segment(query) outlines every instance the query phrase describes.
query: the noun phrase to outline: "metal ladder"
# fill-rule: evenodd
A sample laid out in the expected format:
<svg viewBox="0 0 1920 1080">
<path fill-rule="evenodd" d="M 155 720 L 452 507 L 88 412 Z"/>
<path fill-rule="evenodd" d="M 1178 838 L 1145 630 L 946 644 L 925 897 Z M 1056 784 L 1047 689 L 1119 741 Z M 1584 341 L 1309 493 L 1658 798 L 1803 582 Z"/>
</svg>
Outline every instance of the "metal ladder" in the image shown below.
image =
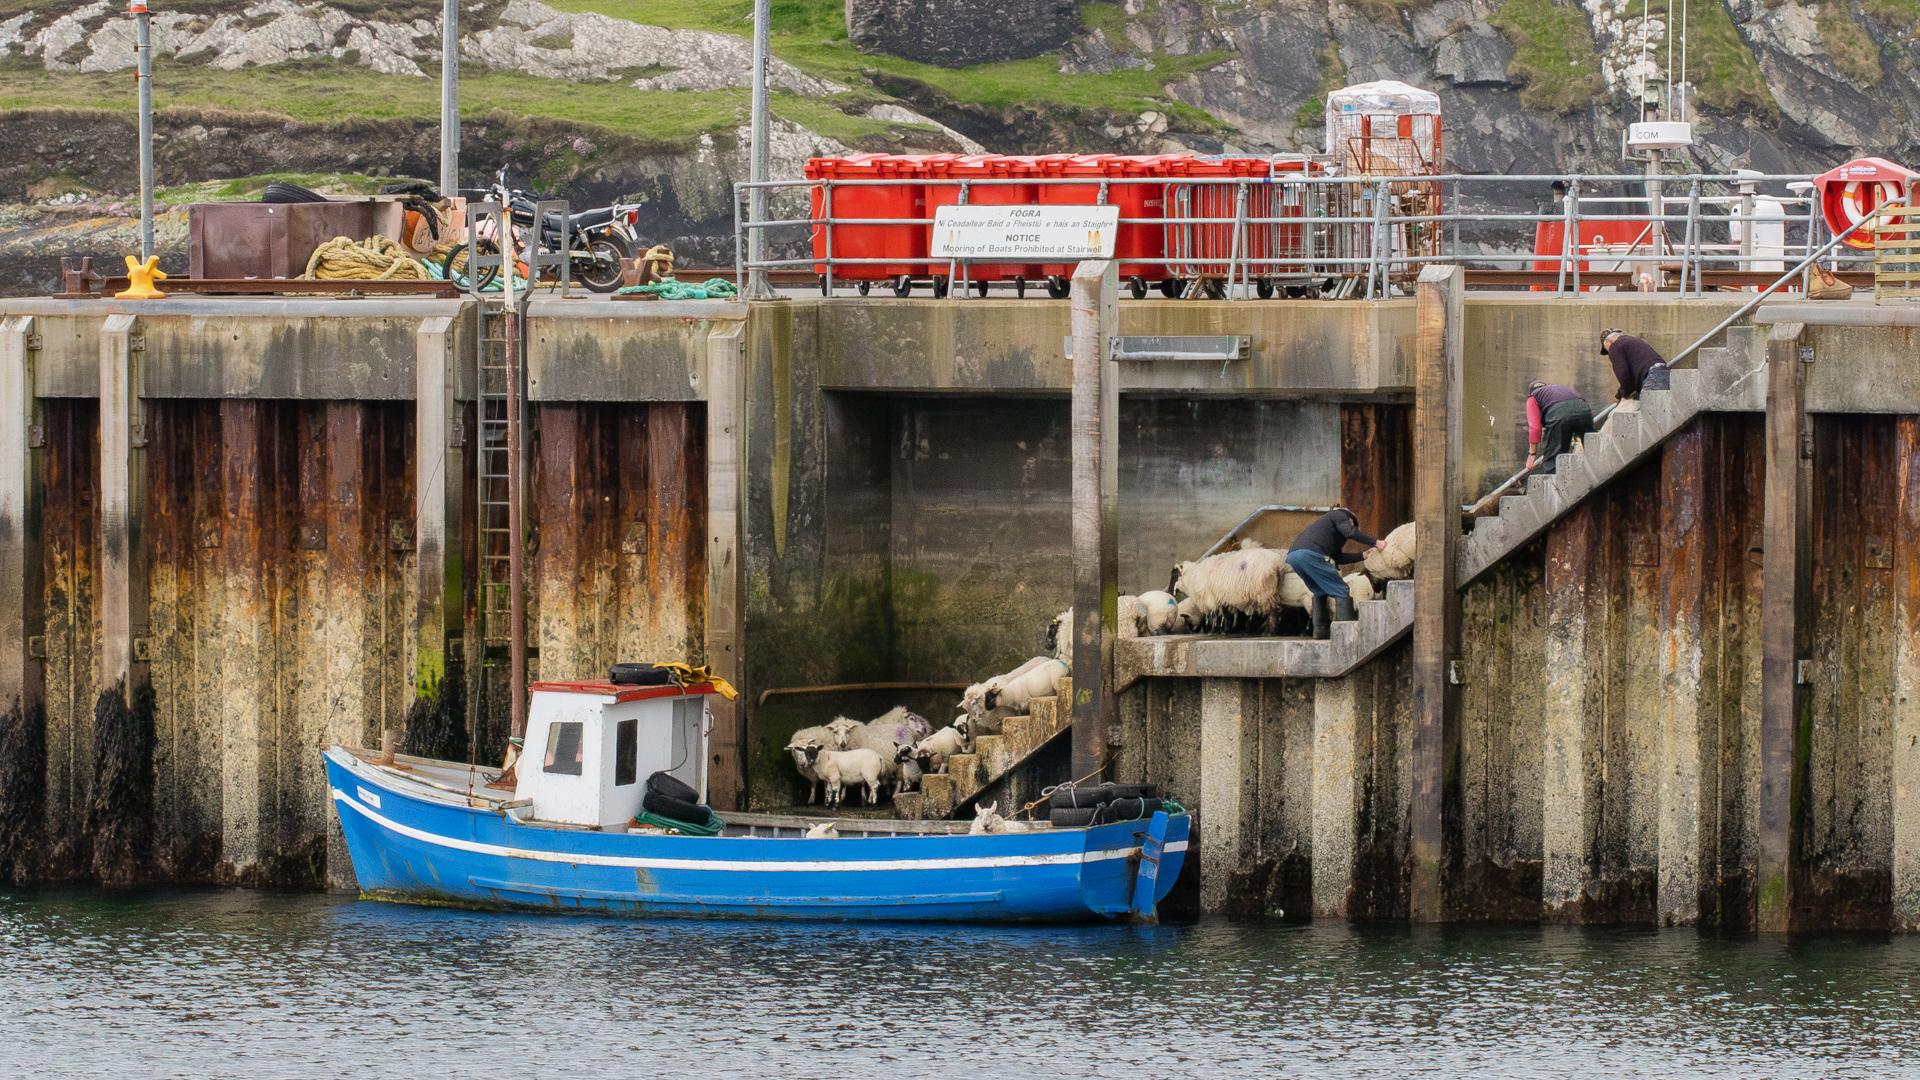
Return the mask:
<svg viewBox="0 0 1920 1080">
<path fill-rule="evenodd" d="M 490 301 L 481 307 L 476 375 L 477 467 L 478 588 L 484 667 L 505 665 L 509 642 L 509 577 L 510 573 L 508 395 L 505 330 L 507 321 L 503 305 Z"/>
</svg>

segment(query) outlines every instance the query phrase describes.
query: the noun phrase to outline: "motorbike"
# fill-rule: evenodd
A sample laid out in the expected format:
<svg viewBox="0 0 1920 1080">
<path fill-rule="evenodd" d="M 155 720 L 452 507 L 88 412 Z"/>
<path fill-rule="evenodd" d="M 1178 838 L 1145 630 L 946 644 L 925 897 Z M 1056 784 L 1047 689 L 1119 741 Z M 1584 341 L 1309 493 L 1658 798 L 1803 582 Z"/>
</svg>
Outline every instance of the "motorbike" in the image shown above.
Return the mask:
<svg viewBox="0 0 1920 1080">
<path fill-rule="evenodd" d="M 533 251 L 549 253 L 565 250 L 568 258 L 568 277 L 594 292 L 611 293 L 622 285 L 622 261 L 632 257 L 636 242 L 631 228 L 638 215 L 633 208 L 608 206 L 568 215 L 564 223 L 557 213 L 548 212 L 535 230 L 536 198 L 528 192 L 508 187 L 507 168 L 501 167 L 489 192 L 489 199 L 509 209 L 517 277 L 524 282 L 530 278 L 526 256 Z M 492 255 L 500 253 L 497 219 L 489 218 L 475 224 L 479 255 Z M 468 244 L 463 242 L 449 250 L 442 264 L 443 277 L 464 279 Z M 487 291 L 499 274 L 498 266 L 477 269 L 470 284 L 477 291 Z"/>
</svg>

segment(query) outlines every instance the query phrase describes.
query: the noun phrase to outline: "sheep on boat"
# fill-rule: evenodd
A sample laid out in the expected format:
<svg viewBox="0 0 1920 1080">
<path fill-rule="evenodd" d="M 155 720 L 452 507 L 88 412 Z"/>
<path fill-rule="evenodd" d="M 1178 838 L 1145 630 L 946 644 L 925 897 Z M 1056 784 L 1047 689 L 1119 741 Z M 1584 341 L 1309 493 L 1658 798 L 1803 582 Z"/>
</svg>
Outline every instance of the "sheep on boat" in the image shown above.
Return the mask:
<svg viewBox="0 0 1920 1080">
<path fill-rule="evenodd" d="M 502 791 L 497 771 L 402 755 L 385 764 L 378 753 L 335 745 L 323 752 L 331 791 L 362 893 L 370 897 L 423 903 L 651 916 L 982 922 L 1070 922 L 1149 919 L 1176 879 L 1188 844 L 1190 819 L 1184 811 L 1073 829 L 1038 822 L 1022 831 L 969 833 L 970 823 L 709 812 L 705 806 L 709 684 L 641 686 L 589 683 L 534 683 L 524 747 L 514 769 L 515 787 Z M 663 809 L 708 819 L 679 829 L 653 827 Z"/>
</svg>

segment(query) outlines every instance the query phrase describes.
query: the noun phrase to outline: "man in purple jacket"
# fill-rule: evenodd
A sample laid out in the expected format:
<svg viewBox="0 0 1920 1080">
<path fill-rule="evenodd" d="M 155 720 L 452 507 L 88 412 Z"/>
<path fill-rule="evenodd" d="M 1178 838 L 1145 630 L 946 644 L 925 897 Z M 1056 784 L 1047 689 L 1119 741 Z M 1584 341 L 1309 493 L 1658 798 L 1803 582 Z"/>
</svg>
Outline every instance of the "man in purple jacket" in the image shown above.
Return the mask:
<svg viewBox="0 0 1920 1080">
<path fill-rule="evenodd" d="M 1557 470 L 1557 456 L 1572 451 L 1573 439 L 1595 431 L 1591 407 L 1577 392 L 1566 386 L 1536 380 L 1530 385 L 1527 406 L 1529 449 L 1526 467 L 1540 474 L 1554 474 Z"/>
<path fill-rule="evenodd" d="M 1638 412 L 1640 391 L 1648 384 L 1649 374 L 1658 370 L 1661 376 L 1665 374 L 1666 364 L 1661 355 L 1645 341 L 1613 327 L 1602 331 L 1601 353 L 1608 356 L 1618 382 L 1615 400 L 1620 402 L 1617 412 Z M 1654 388 L 1664 388 L 1664 382 L 1659 382 Z"/>
</svg>

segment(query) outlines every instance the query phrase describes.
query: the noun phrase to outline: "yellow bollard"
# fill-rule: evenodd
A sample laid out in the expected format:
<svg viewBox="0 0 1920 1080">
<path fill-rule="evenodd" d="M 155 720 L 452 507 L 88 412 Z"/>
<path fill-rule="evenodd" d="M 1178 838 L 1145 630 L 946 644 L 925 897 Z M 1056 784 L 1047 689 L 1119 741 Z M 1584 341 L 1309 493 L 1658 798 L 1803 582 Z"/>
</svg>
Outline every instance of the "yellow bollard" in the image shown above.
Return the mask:
<svg viewBox="0 0 1920 1080">
<path fill-rule="evenodd" d="M 150 299 L 163 298 L 167 295 L 154 287 L 155 280 L 165 280 L 167 275 L 158 269 L 158 256 L 149 256 L 143 264 L 133 256 L 126 256 L 125 260 L 130 281 L 129 290 L 114 294 L 117 299 Z"/>
</svg>

